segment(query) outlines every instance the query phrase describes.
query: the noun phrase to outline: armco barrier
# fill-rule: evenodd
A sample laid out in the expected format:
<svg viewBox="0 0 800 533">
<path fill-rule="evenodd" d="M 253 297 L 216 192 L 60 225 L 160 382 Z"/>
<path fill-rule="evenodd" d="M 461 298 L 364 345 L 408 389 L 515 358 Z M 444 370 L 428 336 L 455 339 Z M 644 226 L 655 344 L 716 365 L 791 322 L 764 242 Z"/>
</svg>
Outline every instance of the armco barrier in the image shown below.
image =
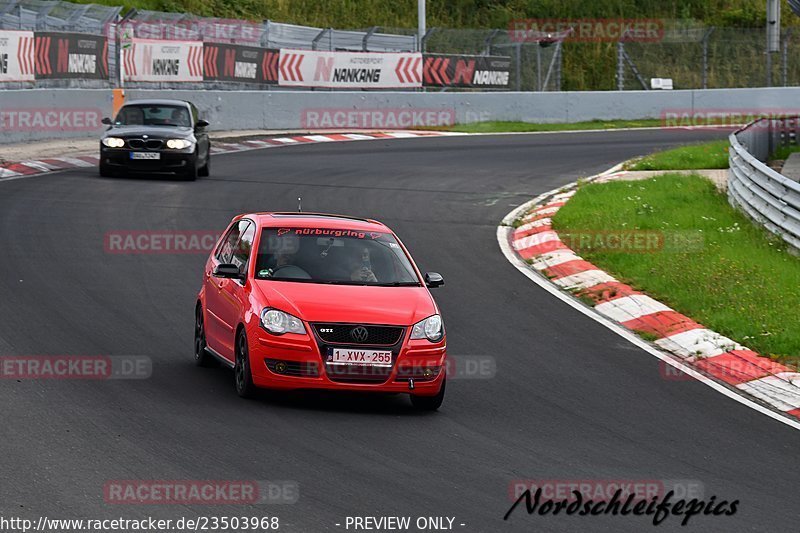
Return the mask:
<svg viewBox="0 0 800 533">
<path fill-rule="evenodd" d="M 759 119 L 730 135 L 730 167 L 728 185 L 728 195 L 730 203 L 772 232 L 780 236 L 795 249 L 800 250 L 800 184 L 784 176 L 772 169 L 765 163 L 775 148 L 782 145 L 797 144 L 798 123 L 800 117 L 789 117 L 780 119 Z"/>
<path fill-rule="evenodd" d="M 756 106 L 767 109 L 785 108 L 787 102 L 800 101 L 800 87 L 760 89 L 727 89 L 670 91 L 500 93 L 400 92 L 254 91 L 126 90 L 126 100 L 151 97 L 186 99 L 194 102 L 215 131 L 254 129 L 286 130 L 307 129 L 406 129 L 414 127 L 485 121 L 518 121 L 548 123 L 622 119 L 661 118 L 672 109 L 701 114 L 708 109 L 751 110 Z M 53 138 L 85 137 L 98 134 L 103 129 L 99 121 L 92 127 L 93 114 L 82 114 L 87 110 L 97 110 L 101 117 L 110 115 L 112 107 L 112 90 L 26 89 L 0 91 L 0 139 L 7 143 Z M 59 112 L 64 125 L 42 123 L 43 112 Z M 18 128 L 9 122 L 9 117 L 15 118 L 19 127 L 19 112 L 27 113 L 27 123 Z M 68 121 L 71 110 L 77 113 L 77 123 Z"/>
</svg>

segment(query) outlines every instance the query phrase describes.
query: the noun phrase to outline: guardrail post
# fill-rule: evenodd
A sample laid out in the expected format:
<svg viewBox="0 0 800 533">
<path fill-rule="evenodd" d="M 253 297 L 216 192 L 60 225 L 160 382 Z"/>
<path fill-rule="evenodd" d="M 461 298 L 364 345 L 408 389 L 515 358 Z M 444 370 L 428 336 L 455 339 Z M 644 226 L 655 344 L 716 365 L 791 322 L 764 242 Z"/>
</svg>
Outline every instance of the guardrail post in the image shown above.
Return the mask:
<svg viewBox="0 0 800 533">
<path fill-rule="evenodd" d="M 782 84 L 784 87 L 788 86 L 788 54 L 789 40 L 791 36 L 792 32 L 792 28 L 789 28 L 786 32 L 783 39 L 782 46 Z"/>
<path fill-rule="evenodd" d="M 379 30 L 379 26 L 373 26 L 366 31 L 364 36 L 362 40 L 362 51 L 366 52 L 369 50 L 368 43 L 370 37 Z"/>
<path fill-rule="evenodd" d="M 427 42 L 430 36 L 437 31 L 438 27 L 432 27 L 427 30 L 425 34 L 422 38 L 418 43 L 418 52 L 424 52 Z"/>
<path fill-rule="evenodd" d="M 318 46 L 320 41 L 325 35 L 328 31 L 328 29 L 324 29 L 320 31 L 320 32 L 312 41 L 312 50 L 318 50 Z"/>
<path fill-rule="evenodd" d="M 270 20 L 268 19 L 261 23 L 264 28 L 261 32 L 261 46 L 264 48 L 270 48 L 269 43 L 269 32 Z"/>
<path fill-rule="evenodd" d="M 495 37 L 499 34 L 500 30 L 494 28 L 484 42 L 484 55 L 492 55 L 492 47 Z"/>
</svg>

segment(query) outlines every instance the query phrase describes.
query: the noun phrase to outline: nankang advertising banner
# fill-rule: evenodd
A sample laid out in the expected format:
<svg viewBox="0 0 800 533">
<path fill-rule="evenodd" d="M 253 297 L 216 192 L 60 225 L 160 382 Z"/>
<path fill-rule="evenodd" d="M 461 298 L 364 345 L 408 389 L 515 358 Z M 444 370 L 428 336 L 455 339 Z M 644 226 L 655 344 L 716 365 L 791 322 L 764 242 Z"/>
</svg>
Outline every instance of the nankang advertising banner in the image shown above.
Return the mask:
<svg viewBox="0 0 800 533">
<path fill-rule="evenodd" d="M 132 38 L 127 46 L 123 51 L 123 66 L 124 80 L 129 81 L 162 82 L 203 82 L 203 43 L 199 41 L 188 41 L 156 40 Z"/>
<path fill-rule="evenodd" d="M 0 30 L 0 82 L 17 81 L 34 81 L 35 77 L 34 44 L 34 33 L 29 31 L 12 31 Z"/>
<path fill-rule="evenodd" d="M 60 79 L 69 78 L 92 79 L 108 79 L 108 43 L 106 37 L 86 34 L 70 33 L 42 32 L 36 31 L 35 36 L 35 63 L 37 79 Z"/>
<path fill-rule="evenodd" d="M 267 84 L 278 84 L 278 78 L 279 50 L 227 44 L 205 43 L 204 48 L 204 80 L 209 81 L 231 81 L 244 83 Z"/>
<path fill-rule="evenodd" d="M 422 54 L 416 53 L 334 52 L 281 49 L 279 64 L 279 85 L 284 86 L 336 88 L 345 89 L 367 89 L 416 88 L 422 86 Z"/>
<path fill-rule="evenodd" d="M 508 89 L 510 78 L 511 58 L 502 56 L 482 56 L 431 54 L 425 54 L 424 59 L 423 81 L 425 86 L 441 87 Z"/>
</svg>

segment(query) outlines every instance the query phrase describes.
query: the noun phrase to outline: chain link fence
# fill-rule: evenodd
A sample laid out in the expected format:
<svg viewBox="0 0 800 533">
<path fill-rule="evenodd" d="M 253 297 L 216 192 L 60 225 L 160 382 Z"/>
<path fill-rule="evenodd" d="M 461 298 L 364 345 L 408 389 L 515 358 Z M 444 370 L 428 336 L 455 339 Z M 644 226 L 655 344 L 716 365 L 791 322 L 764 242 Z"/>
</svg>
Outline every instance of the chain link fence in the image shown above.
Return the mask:
<svg viewBox="0 0 800 533">
<path fill-rule="evenodd" d="M 655 42 L 640 42 L 624 39 L 617 43 L 573 44 L 567 36 L 519 41 L 509 30 L 432 28 L 419 40 L 414 29 L 372 27 L 349 30 L 292 25 L 276 22 L 197 17 L 190 14 L 135 10 L 87 4 L 81 5 L 54 0 L 0 0 L 0 29 L 11 30 L 66 32 L 104 36 L 108 39 L 108 79 L 36 79 L 36 87 L 106 87 L 119 85 L 119 43 L 130 37 L 167 40 L 180 40 L 235 44 L 272 49 L 297 49 L 331 51 L 421 52 L 510 57 L 509 91 L 559 91 L 565 88 L 636 90 L 650 90 L 652 78 L 671 78 L 675 89 L 787 86 L 800 84 L 800 37 L 790 29 L 782 31 L 780 52 L 767 54 L 765 29 L 716 28 L 685 21 L 666 21 L 663 36 Z M 206 81 L 202 82 L 129 83 L 130 87 L 202 89 L 245 89 L 253 87 L 237 82 Z M 33 82 L 2 82 L 0 88 L 33 88 Z M 472 90 L 448 87 L 419 89 L 431 91 Z M 262 89 L 276 88 L 265 84 Z"/>
<path fill-rule="evenodd" d="M 792 86 L 800 84 L 800 41 L 791 28 L 782 31 L 780 52 L 766 53 L 766 37 L 764 29 L 709 27 L 693 24 L 674 23 L 673 27 L 666 31 L 662 40 L 654 43 L 622 42 L 618 44 L 616 88 L 622 90 L 650 88 L 650 78 L 672 78 L 674 89 L 735 88 L 774 86 Z"/>
<path fill-rule="evenodd" d="M 512 66 L 510 78 L 509 89 L 517 91 L 558 91 L 561 87 L 562 61 L 562 42 L 543 39 L 541 42 L 520 42 L 513 39 L 510 31 L 497 29 L 487 30 L 435 28 L 429 29 L 423 40 L 424 51 L 436 53 L 482 55 L 510 57 Z"/>
</svg>

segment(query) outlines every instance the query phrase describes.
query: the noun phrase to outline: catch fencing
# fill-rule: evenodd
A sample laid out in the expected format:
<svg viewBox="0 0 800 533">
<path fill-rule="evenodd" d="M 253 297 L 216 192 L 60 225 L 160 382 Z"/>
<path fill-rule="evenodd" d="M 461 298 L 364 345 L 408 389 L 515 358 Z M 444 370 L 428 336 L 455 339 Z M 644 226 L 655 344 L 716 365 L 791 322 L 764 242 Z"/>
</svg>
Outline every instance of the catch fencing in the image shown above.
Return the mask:
<svg viewBox="0 0 800 533">
<path fill-rule="evenodd" d="M 293 25 L 276 22 L 199 17 L 183 13 L 168 13 L 46 0 L 0 0 L 0 88 L 111 88 L 171 89 L 262 90 L 296 88 L 297 84 L 281 84 L 281 50 L 375 54 L 372 59 L 361 56 L 323 56 L 327 62 L 345 61 L 353 69 L 386 53 L 419 54 L 412 61 L 413 84 L 364 84 L 361 89 L 401 88 L 417 91 L 474 91 L 651 90 L 652 80 L 669 79 L 671 83 L 656 86 L 678 89 L 734 88 L 800 85 L 800 41 L 791 27 L 782 30 L 778 51 L 767 52 L 765 28 L 706 27 L 694 21 L 662 19 L 513 20 L 506 29 L 458 29 L 431 27 L 420 39 L 411 28 L 370 27 L 351 30 Z M 354 89 L 351 85 L 311 84 L 315 90 Z M 383 72 L 395 69 L 397 61 L 389 61 Z M 147 68 L 157 71 L 155 77 L 141 75 Z M 641 34 L 630 30 L 638 27 L 653 28 Z"/>
<path fill-rule="evenodd" d="M 768 166 L 767 162 L 778 147 L 797 146 L 800 117 L 783 117 L 758 119 L 730 135 L 730 167 L 728 183 L 728 192 L 729 202 L 743 211 L 751 218 L 773 233 L 778 235 L 796 250 L 800 250 L 800 183 L 784 176 Z"/>
<path fill-rule="evenodd" d="M 121 7 L 82 5 L 46 0 L 0 0 L 0 88 L 95 88 L 252 90 L 311 88 L 315 90 L 346 89 L 402 89 L 431 91 L 470 90 L 559 90 L 561 66 L 560 44 L 541 48 L 532 43 L 513 43 L 505 30 L 451 30 L 432 28 L 420 40 L 413 29 L 372 27 L 353 31 L 303 26 L 273 22 L 199 17 L 190 14 L 132 10 L 124 13 Z"/>
</svg>

